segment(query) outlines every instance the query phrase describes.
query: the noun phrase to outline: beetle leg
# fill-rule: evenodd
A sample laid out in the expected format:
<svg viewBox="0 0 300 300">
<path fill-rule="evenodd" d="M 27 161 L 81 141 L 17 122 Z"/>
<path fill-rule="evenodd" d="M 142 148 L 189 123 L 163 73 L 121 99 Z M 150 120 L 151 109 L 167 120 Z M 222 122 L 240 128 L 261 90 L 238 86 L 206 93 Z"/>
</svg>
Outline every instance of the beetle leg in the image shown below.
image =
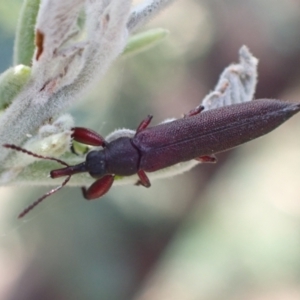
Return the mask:
<svg viewBox="0 0 300 300">
<path fill-rule="evenodd" d="M 184 118 L 193 116 L 198 114 L 204 110 L 204 106 L 197 106 L 197 107 L 189 111 L 189 113 L 185 114 L 184 113 Z"/>
<path fill-rule="evenodd" d="M 101 135 L 94 131 L 90 129 L 79 127 L 75 127 L 71 129 L 73 130 L 72 136 L 74 140 L 79 142 L 85 144 L 93 146 L 100 146 L 105 147 L 107 143 L 103 137 Z"/>
<path fill-rule="evenodd" d="M 114 180 L 114 175 L 107 175 L 97 180 L 87 189 L 84 187 L 82 187 L 82 190 L 84 198 L 88 200 L 91 200 L 102 197 L 102 196 L 108 192 L 112 185 Z"/>
<path fill-rule="evenodd" d="M 198 161 L 202 163 L 215 163 L 217 162 L 217 158 L 213 155 L 209 155 L 205 156 L 201 156 L 195 159 Z"/>
<path fill-rule="evenodd" d="M 80 156 L 88 153 L 90 150 L 88 146 L 81 146 L 79 147 L 83 149 L 81 149 L 77 150 L 76 148 L 80 146 L 77 145 L 74 144 L 76 143 L 72 143 L 70 150 L 73 154 Z"/>
<path fill-rule="evenodd" d="M 137 133 L 145 129 L 146 128 L 147 128 L 151 121 L 153 117 L 152 115 L 148 115 L 147 118 L 144 119 L 140 124 L 136 130 L 136 134 Z"/>
<path fill-rule="evenodd" d="M 140 170 L 137 173 L 137 174 L 139 178 L 139 179 L 136 184 L 137 185 L 143 185 L 145 187 L 149 188 L 151 185 L 150 181 L 148 177 L 145 172 L 146 171 Z"/>
<path fill-rule="evenodd" d="M 78 155 L 75 149 L 73 144 L 72 143 L 70 150 L 73 154 Z"/>
</svg>

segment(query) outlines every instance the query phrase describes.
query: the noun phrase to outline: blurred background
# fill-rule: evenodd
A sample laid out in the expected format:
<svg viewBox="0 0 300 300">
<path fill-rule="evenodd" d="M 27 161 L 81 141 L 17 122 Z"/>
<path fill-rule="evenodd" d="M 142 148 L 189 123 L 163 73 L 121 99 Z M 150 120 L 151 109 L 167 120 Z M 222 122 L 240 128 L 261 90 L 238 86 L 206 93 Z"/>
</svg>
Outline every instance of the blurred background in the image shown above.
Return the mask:
<svg viewBox="0 0 300 300">
<path fill-rule="evenodd" d="M 133 300 L 299 300 L 300 294 L 300 116 L 296 115 L 281 127 L 264 137 L 229 152 L 218 155 L 218 164 L 202 164 L 185 174 L 169 179 L 153 181 L 150 189 L 135 186 L 115 187 L 99 201 L 87 202 L 83 199 L 79 188 L 65 188 L 38 207 L 21 221 L 15 219 L 19 212 L 48 189 L 28 187 L 0 187 L 0 299 L 5 300 L 69 300 L 74 299 Z M 104 135 L 119 127 L 135 128 L 147 114 L 154 114 L 153 125 L 169 117 L 178 117 L 196 106 L 217 82 L 219 75 L 228 64 L 238 61 L 238 50 L 244 43 L 259 60 L 259 81 L 255 98 L 277 98 L 290 101 L 300 101 L 300 6 L 297 0 L 278 1 L 274 0 L 201 0 L 177 0 L 149 24 L 146 28 L 161 27 L 171 30 L 169 37 L 157 47 L 133 57 L 119 59 L 98 86 L 70 111 L 75 118 L 77 126 L 91 127 Z M 13 39 L 22 0 L 0 0 L 0 72 L 12 65 Z"/>
</svg>

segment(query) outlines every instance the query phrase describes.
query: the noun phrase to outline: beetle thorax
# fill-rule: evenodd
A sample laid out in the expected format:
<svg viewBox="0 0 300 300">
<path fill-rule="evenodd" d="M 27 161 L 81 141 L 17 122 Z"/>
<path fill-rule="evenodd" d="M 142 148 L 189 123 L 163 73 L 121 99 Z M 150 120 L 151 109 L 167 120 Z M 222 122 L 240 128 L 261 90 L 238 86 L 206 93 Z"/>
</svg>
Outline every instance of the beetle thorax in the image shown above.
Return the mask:
<svg viewBox="0 0 300 300">
<path fill-rule="evenodd" d="M 135 174 L 138 170 L 139 166 L 140 156 L 138 151 L 136 147 L 134 147 L 131 141 L 131 138 L 125 137 L 121 137 L 109 143 L 106 148 L 104 148 L 106 160 L 106 169 L 109 174 L 121 175 L 122 176 L 127 176 Z"/>
</svg>

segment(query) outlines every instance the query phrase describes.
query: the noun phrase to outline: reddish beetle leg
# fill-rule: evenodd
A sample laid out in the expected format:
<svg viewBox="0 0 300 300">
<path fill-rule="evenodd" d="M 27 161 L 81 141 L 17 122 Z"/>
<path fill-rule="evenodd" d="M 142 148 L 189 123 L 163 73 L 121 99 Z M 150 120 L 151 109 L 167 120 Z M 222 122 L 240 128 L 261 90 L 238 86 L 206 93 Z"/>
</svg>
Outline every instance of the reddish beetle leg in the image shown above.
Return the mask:
<svg viewBox="0 0 300 300">
<path fill-rule="evenodd" d="M 85 199 L 90 200 L 91 200 L 102 197 L 102 196 L 108 192 L 112 185 L 114 181 L 114 175 L 107 175 L 99 179 L 95 182 L 87 189 L 84 187 L 82 187 L 82 192 Z"/>
<path fill-rule="evenodd" d="M 146 171 L 140 170 L 137 173 L 139 179 L 136 183 L 137 186 L 141 185 L 147 188 L 151 187 L 151 184 L 149 179 L 145 172 Z M 152 115 L 148 115 L 147 118 L 146 118 L 141 122 L 136 131 L 136 134 L 143 130 L 147 128 L 151 121 L 153 117 Z"/>
<path fill-rule="evenodd" d="M 204 106 L 197 106 L 197 107 L 189 111 L 189 113 L 185 114 L 184 113 L 184 118 L 185 118 L 189 117 L 194 116 L 202 112 L 205 108 Z"/>
<path fill-rule="evenodd" d="M 147 128 L 151 121 L 153 117 L 152 115 L 148 115 L 147 118 L 144 119 L 140 124 L 136 130 L 136 134 L 143 130 Z"/>
<path fill-rule="evenodd" d="M 216 163 L 217 161 L 217 160 L 216 156 L 212 155 L 209 155 L 205 156 L 201 156 L 198 158 L 195 159 L 201 163 Z"/>
<path fill-rule="evenodd" d="M 71 129 L 73 130 L 72 137 L 75 141 L 88 145 L 95 146 L 100 146 L 105 147 L 107 143 L 106 142 L 104 138 L 101 135 L 94 131 L 93 130 L 80 127 L 75 127 Z"/>
</svg>

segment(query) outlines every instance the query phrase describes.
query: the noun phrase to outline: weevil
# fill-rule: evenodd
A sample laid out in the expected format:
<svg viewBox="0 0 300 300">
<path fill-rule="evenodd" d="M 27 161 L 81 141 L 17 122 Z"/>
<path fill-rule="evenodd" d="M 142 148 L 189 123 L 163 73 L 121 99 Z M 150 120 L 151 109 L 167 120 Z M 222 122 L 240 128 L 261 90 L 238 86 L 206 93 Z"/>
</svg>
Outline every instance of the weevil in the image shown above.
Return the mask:
<svg viewBox="0 0 300 300">
<path fill-rule="evenodd" d="M 139 179 L 137 184 L 146 187 L 150 187 L 150 181 L 146 173 L 156 171 L 176 164 L 194 159 L 204 162 L 216 162 L 215 154 L 225 151 L 264 135 L 268 133 L 286 121 L 300 110 L 300 103 L 290 103 L 278 100 L 261 99 L 204 111 L 204 107 L 200 106 L 192 110 L 182 118 L 150 127 L 152 116 L 149 116 L 140 123 L 133 137 L 121 136 L 112 141 L 108 142 L 99 134 L 89 129 L 77 127 L 73 128 L 73 140 L 92 146 L 101 146 L 102 150 L 93 150 L 88 153 L 83 163 L 72 166 L 56 158 L 41 156 L 14 145 L 6 144 L 5 147 L 21 151 L 39 158 L 54 160 L 66 166 L 49 172 L 52 178 L 67 176 L 63 183 L 43 196 L 23 211 L 18 217 L 22 217 L 43 200 L 64 186 L 69 180 L 71 176 L 78 173 L 87 172 L 96 180 L 88 189 L 82 188 L 84 198 L 88 200 L 99 198 L 108 192 L 114 181 L 115 175 L 126 176 L 137 174 Z"/>
</svg>

